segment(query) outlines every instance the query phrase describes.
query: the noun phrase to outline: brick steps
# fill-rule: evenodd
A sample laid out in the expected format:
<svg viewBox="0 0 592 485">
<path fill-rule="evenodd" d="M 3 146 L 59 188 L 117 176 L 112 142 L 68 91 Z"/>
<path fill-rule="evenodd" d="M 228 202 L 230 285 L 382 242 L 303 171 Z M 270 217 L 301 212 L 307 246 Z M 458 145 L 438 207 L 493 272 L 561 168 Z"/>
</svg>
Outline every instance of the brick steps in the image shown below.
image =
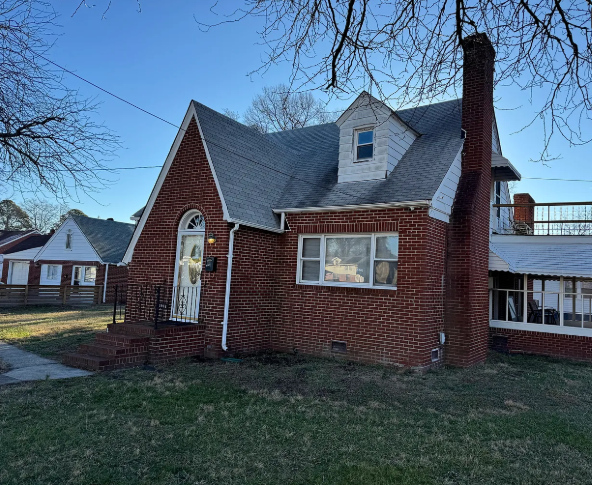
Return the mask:
<svg viewBox="0 0 592 485">
<path fill-rule="evenodd" d="M 65 364 L 85 369 L 97 371 L 108 370 L 142 365 L 148 362 L 159 363 L 183 357 L 204 354 L 204 325 L 183 326 L 163 325 L 156 330 L 152 324 L 137 323 L 133 324 L 118 323 L 108 325 L 108 332 L 100 332 L 96 334 L 94 342 L 81 345 L 77 352 L 65 356 L 63 360 Z"/>
<path fill-rule="evenodd" d="M 63 359 L 63 363 L 71 366 L 88 370 L 93 370 L 97 371 L 102 370 L 109 370 L 113 368 L 114 364 L 113 359 L 80 353 L 74 353 L 70 354 L 66 354 Z"/>
<path fill-rule="evenodd" d="M 108 333 L 104 332 L 102 333 L 97 333 L 95 336 L 95 340 L 97 344 L 112 346 L 125 347 L 129 347 L 141 345 L 147 345 L 150 339 L 146 337 L 140 337 L 133 335 L 117 334 L 110 332 Z"/>
<path fill-rule="evenodd" d="M 127 347 L 110 345 L 106 345 L 98 343 L 93 343 L 91 344 L 84 344 L 80 346 L 79 353 L 102 357 L 112 357 L 138 355 L 143 354 L 147 352 L 147 346 L 141 347 Z"/>
<path fill-rule="evenodd" d="M 141 365 L 147 362 L 150 335 L 145 329 L 152 330 L 151 328 L 140 325 L 117 324 L 108 326 L 109 331 L 97 333 L 94 342 L 80 346 L 78 352 L 66 355 L 63 360 L 65 364 L 89 370 L 100 371 Z"/>
</svg>

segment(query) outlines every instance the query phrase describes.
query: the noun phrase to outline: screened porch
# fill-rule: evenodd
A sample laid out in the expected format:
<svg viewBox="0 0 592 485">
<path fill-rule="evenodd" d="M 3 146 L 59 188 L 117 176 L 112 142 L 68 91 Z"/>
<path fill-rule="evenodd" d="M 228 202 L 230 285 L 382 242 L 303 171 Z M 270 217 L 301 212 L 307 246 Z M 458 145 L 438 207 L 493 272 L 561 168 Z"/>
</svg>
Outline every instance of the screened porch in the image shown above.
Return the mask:
<svg viewBox="0 0 592 485">
<path fill-rule="evenodd" d="M 510 328 L 587 335 L 592 336 L 592 278 L 520 274 L 498 271 L 491 271 L 489 281 L 489 297 L 490 327 Z"/>
</svg>

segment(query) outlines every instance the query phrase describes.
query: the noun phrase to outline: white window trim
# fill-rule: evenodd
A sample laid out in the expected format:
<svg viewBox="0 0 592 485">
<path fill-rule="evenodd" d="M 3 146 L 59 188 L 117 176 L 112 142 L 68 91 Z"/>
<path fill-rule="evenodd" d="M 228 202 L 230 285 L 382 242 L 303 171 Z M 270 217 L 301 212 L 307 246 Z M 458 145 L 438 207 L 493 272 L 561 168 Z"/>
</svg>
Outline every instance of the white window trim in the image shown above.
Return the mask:
<svg viewBox="0 0 592 485">
<path fill-rule="evenodd" d="M 296 284 L 304 285 L 344 287 L 367 288 L 385 290 L 397 290 L 397 286 L 379 285 L 374 285 L 374 264 L 375 260 L 381 261 L 399 261 L 400 258 L 387 260 L 379 258 L 375 259 L 376 237 L 395 236 L 399 236 L 398 232 L 380 232 L 376 233 L 336 234 L 303 234 L 299 235 L 297 261 Z M 370 271 L 368 283 L 334 282 L 328 282 L 324 280 L 326 246 L 325 241 L 326 237 L 333 238 L 347 238 L 360 237 L 371 238 L 370 257 Z M 320 261 L 319 276 L 319 281 L 307 281 L 301 280 L 302 261 Z M 320 238 L 320 258 L 302 258 L 303 240 L 307 238 Z"/>
<path fill-rule="evenodd" d="M 353 153 L 354 163 L 363 163 L 373 161 L 375 156 L 376 142 L 376 132 L 374 126 L 365 126 L 367 127 L 354 128 L 354 148 Z M 359 159 L 357 158 L 358 138 L 358 134 L 367 131 L 372 131 L 372 143 L 370 144 L 366 143 L 358 146 L 373 145 L 372 157 L 368 158 Z"/>
<path fill-rule="evenodd" d="M 49 263 L 45 263 L 41 265 L 41 272 L 39 284 L 46 286 L 57 286 L 61 284 L 62 269 L 62 265 Z M 48 269 L 53 266 L 57 268 L 56 273 L 56 279 L 48 279 Z"/>
<path fill-rule="evenodd" d="M 80 282 L 78 286 L 94 286 L 96 285 L 96 281 L 98 274 L 98 270 L 97 266 L 89 265 L 74 265 L 72 268 L 72 272 L 71 283 L 72 287 L 74 285 L 75 273 L 75 268 L 80 267 L 81 269 L 81 277 Z M 85 280 L 86 270 L 87 267 L 94 267 L 96 270 L 96 275 L 95 280 L 91 283 L 83 281 Z"/>
<path fill-rule="evenodd" d="M 68 251 L 72 251 L 73 243 L 73 233 L 71 229 L 69 229 L 66 233 L 65 246 L 65 250 Z M 71 247 L 68 247 L 68 239 L 69 241 L 69 246 Z"/>
</svg>

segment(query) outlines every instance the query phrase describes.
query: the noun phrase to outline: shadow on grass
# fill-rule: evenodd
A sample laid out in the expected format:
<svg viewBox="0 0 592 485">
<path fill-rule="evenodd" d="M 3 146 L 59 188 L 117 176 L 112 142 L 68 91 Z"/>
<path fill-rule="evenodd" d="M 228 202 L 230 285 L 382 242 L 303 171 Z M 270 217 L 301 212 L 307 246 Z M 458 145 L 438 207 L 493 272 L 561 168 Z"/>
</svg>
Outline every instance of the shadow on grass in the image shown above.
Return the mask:
<svg viewBox="0 0 592 485">
<path fill-rule="evenodd" d="M 84 308 L 70 307 L 38 307 L 33 306 L 10 309 L 3 309 L 0 315 L 0 340 L 16 345 L 25 350 L 49 357 L 58 357 L 65 353 L 76 351 L 79 345 L 92 341 L 96 332 L 105 330 L 111 314 L 109 306 L 97 306 Z"/>
</svg>

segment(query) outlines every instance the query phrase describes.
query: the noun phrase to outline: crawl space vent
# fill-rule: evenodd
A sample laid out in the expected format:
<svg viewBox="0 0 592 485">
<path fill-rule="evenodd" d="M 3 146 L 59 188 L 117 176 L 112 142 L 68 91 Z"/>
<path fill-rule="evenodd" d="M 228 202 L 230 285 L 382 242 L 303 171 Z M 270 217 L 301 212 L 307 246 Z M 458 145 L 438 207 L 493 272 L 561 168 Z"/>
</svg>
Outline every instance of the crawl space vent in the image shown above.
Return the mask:
<svg viewBox="0 0 592 485">
<path fill-rule="evenodd" d="M 436 361 L 440 360 L 440 350 L 438 349 L 433 349 L 431 353 L 431 358 L 432 362 L 436 362 Z"/>
<path fill-rule="evenodd" d="M 342 353 L 346 353 L 346 342 L 340 341 L 332 341 L 331 346 L 331 351 L 333 352 Z"/>
</svg>

